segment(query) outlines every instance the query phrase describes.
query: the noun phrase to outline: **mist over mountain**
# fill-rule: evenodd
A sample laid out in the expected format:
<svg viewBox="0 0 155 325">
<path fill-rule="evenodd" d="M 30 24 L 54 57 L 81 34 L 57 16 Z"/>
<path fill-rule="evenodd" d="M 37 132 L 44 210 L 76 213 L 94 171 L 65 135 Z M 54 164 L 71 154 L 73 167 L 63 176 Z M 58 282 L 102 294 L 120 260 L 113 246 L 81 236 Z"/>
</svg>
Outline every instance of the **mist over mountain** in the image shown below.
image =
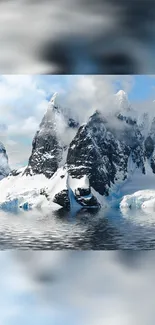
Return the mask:
<svg viewBox="0 0 155 325">
<path fill-rule="evenodd" d="M 124 90 L 120 90 L 114 95 L 109 95 L 100 105 L 98 109 L 95 106 L 93 112 L 92 109 L 83 115 L 83 123 L 80 123 L 80 116 L 82 122 L 82 110 L 78 116 L 74 107 L 70 108 L 65 100 L 59 100 L 59 95 L 55 93 L 50 100 L 46 111 L 32 142 L 32 151 L 28 161 L 28 165 L 19 171 L 13 171 L 5 181 L 5 190 L 1 201 L 13 200 L 18 196 L 17 204 L 22 206 L 27 203 L 34 207 L 36 203 L 36 196 L 43 199 L 45 205 L 56 204 L 69 208 L 73 205 L 89 207 L 90 206 L 98 207 L 103 204 L 104 198 L 116 194 L 123 184 L 137 173 L 147 176 L 148 165 L 153 175 L 155 171 L 155 117 L 151 121 L 151 117 L 146 109 L 146 113 L 138 111 L 130 105 L 127 94 Z M 13 177 L 14 187 L 11 194 L 9 191 L 9 183 Z M 30 200 L 29 196 L 31 191 L 34 192 Z M 0 185 L 2 189 L 4 183 L 2 181 Z M 87 118 L 88 112 L 92 114 Z M 22 190 L 20 186 L 24 186 Z"/>
</svg>

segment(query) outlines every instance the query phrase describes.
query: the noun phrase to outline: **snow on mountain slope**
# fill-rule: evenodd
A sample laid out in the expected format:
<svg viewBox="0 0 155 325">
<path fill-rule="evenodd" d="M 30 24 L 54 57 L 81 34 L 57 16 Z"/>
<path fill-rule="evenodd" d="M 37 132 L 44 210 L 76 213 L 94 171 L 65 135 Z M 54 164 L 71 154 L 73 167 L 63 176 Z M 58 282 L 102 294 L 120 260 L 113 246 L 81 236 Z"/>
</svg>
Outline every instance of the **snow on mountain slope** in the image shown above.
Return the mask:
<svg viewBox="0 0 155 325">
<path fill-rule="evenodd" d="M 111 119 L 108 119 L 108 113 L 106 118 L 101 114 L 103 113 L 97 111 L 92 115 L 87 123 L 80 127 L 75 137 L 71 143 L 68 151 L 67 160 L 67 166 L 72 177 L 80 178 L 82 176 L 87 175 L 93 190 L 102 196 L 108 196 L 108 201 L 117 200 L 121 198 L 124 194 L 136 192 L 141 189 L 155 188 L 155 148 L 155 134 L 154 119 L 149 125 L 149 121 L 144 113 L 143 124 L 139 125 L 136 116 L 135 112 L 130 105 L 125 92 L 119 91 L 116 95 L 116 100 L 119 108 L 116 116 Z"/>
<path fill-rule="evenodd" d="M 0 141 L 0 180 L 7 176 L 8 176 L 9 172 L 10 172 L 10 168 L 8 164 L 8 158 L 5 147 L 4 146 Z"/>
<path fill-rule="evenodd" d="M 125 91 L 121 90 L 119 90 L 114 96 L 114 104 L 115 104 L 117 109 L 116 113 L 119 114 L 124 115 L 124 116 L 132 118 L 133 120 L 138 118 L 137 112 L 136 111 L 132 106 L 129 101 L 128 96 L 128 95 Z"/>
<path fill-rule="evenodd" d="M 143 113 L 141 116 L 140 114 L 137 120 L 139 127 L 140 130 L 145 140 L 149 134 L 150 128 L 152 122 L 148 113 Z"/>
<path fill-rule="evenodd" d="M 58 103 L 57 94 L 54 94 L 50 101 L 46 112 L 35 135 L 32 145 L 32 153 L 27 167 L 20 171 L 14 171 L 5 179 L 0 182 L 0 203 L 3 208 L 14 205 L 28 208 L 39 207 L 62 206 L 69 209 L 73 205 L 97 207 L 105 203 L 104 197 L 108 198 L 117 199 L 121 196 L 134 193 L 140 189 L 154 188 L 155 170 L 155 120 L 152 121 L 148 130 L 148 123 L 147 116 L 143 116 L 143 123 L 139 124 L 136 118 L 133 110 L 124 91 L 119 91 L 115 96 L 117 107 L 117 112 L 105 117 L 102 112 L 96 110 L 86 123 L 82 125 L 78 128 L 78 124 L 73 118 L 69 110 L 62 108 Z"/>
<path fill-rule="evenodd" d="M 131 108 L 129 102 L 128 97 L 126 92 L 122 90 L 119 90 L 115 95 L 115 97 L 119 110 L 122 110 L 127 112 L 131 112 Z"/>
<path fill-rule="evenodd" d="M 9 210 L 9 209 L 22 207 L 26 209 L 37 208 L 49 208 L 47 207 L 61 208 L 53 202 L 53 199 L 56 193 L 67 187 L 66 186 L 66 180 L 67 174 L 63 168 L 58 169 L 51 179 L 47 178 L 46 176 L 42 174 L 34 175 L 30 176 L 25 174 L 25 167 L 18 172 L 20 173 L 16 176 L 9 176 L 3 179 L 0 183 L 0 207 Z M 62 178 L 61 176 L 65 176 Z"/>
<path fill-rule="evenodd" d="M 0 208 L 5 210 L 16 211 L 20 208 L 28 210 L 31 209 L 59 209 L 61 206 L 68 207 L 68 204 L 65 205 L 65 197 L 67 203 L 73 208 L 77 207 L 80 208 L 88 203 L 92 205 L 97 206 L 97 202 L 95 199 L 94 195 L 91 194 L 91 189 L 89 193 L 85 193 L 89 188 L 89 184 L 86 178 L 74 180 L 70 178 L 66 169 L 62 167 L 57 170 L 53 176 L 49 180 L 45 175 L 41 174 L 32 175 L 26 175 L 25 172 L 26 167 L 16 171 L 15 176 L 11 175 L 3 179 L 0 183 Z M 64 195 L 64 191 L 69 193 L 68 199 L 70 201 L 69 203 Z M 83 190 L 83 193 L 78 196 L 78 193 L 76 193 L 76 188 L 78 191 Z M 61 194 L 62 196 L 63 202 L 61 202 Z"/>
<path fill-rule="evenodd" d="M 72 177 L 80 178 L 82 176 L 87 175 L 90 181 L 90 186 L 101 195 L 109 195 L 110 191 L 118 184 L 121 184 L 129 175 L 128 165 L 129 157 L 135 167 L 134 168 L 138 167 L 143 174 L 145 171 L 144 165 L 143 144 L 143 139 L 136 123 L 136 122 L 131 119 L 119 114 L 115 119 L 116 123 L 111 124 L 100 112 L 96 111 L 89 119 L 88 123 L 80 127 L 75 137 L 69 146 L 67 158 L 67 166 Z"/>
<path fill-rule="evenodd" d="M 91 191 L 89 186 L 89 191 L 90 197 L 88 198 L 86 194 L 79 196 L 75 194 L 75 186 L 72 187 L 73 183 L 68 182 L 69 177 L 67 173 L 67 169 L 63 168 L 63 166 L 66 162 L 67 148 L 65 137 L 71 137 L 70 130 L 73 130 L 72 136 L 75 135 L 78 124 L 69 116 L 63 115 L 61 109 L 56 100 L 57 96 L 55 93 L 49 103 L 47 111 L 43 118 L 38 131 L 37 131 L 32 144 L 32 153 L 29 159 L 28 166 L 20 170 L 13 170 L 8 177 L 1 183 L 0 192 L 0 200 L 1 208 L 5 209 L 9 209 L 21 207 L 25 209 L 53 206 L 53 202 L 57 203 L 61 206 L 67 207 L 70 206 L 71 201 L 69 196 L 72 192 L 72 199 L 75 198 L 74 205 L 80 203 L 79 206 L 86 205 L 88 202 L 91 206 L 95 205 L 98 206 L 98 203 Z M 76 182 L 76 186 L 82 191 L 84 191 L 85 186 L 79 179 Z M 83 188 L 80 187 L 82 183 Z"/>
<path fill-rule="evenodd" d="M 67 153 L 68 141 L 75 135 L 78 125 L 76 122 L 66 115 L 64 116 L 60 106 L 58 105 L 57 100 L 57 94 L 54 94 L 50 101 L 46 112 L 40 124 L 39 129 L 36 133 L 32 145 L 32 153 L 29 159 L 28 167 L 26 168 L 25 173 L 28 175 L 40 174 L 44 174 L 46 177 L 50 178 L 62 164 Z"/>
<path fill-rule="evenodd" d="M 152 169 L 148 160 L 146 160 L 145 163 L 145 174 L 141 174 L 140 170 L 137 167 L 128 179 L 126 183 L 121 187 L 121 193 L 120 198 L 122 197 L 120 204 L 120 207 L 123 212 L 126 210 L 133 208 L 136 209 L 140 209 L 140 208 L 144 210 L 149 209 L 155 210 L 155 175 L 152 170 Z"/>
</svg>

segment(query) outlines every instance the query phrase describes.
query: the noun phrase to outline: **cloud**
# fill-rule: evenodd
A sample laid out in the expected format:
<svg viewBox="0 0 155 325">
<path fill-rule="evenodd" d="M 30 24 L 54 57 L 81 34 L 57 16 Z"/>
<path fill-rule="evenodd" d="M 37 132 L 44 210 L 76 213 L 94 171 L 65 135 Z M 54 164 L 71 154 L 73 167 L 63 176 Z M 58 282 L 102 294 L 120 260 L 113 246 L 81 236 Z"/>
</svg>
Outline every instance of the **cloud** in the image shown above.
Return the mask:
<svg viewBox="0 0 155 325">
<path fill-rule="evenodd" d="M 9 157 L 11 167 L 16 167 L 14 166 L 19 165 L 28 160 L 28 156 L 25 155 L 30 151 L 30 147 L 28 148 L 37 129 L 41 119 L 47 107 L 48 103 L 46 89 L 40 87 L 35 77 L 26 75 L 5 75 L 0 77 L 0 122 L 1 126 L 0 131 L 0 139 L 6 147 Z M 25 137 L 26 145 L 22 139 Z"/>
<path fill-rule="evenodd" d="M 110 96 L 115 91 L 113 83 L 117 80 L 115 76 L 87 76 L 63 76 L 45 75 L 41 76 L 23 75 L 2 75 L 0 78 L 0 139 L 6 147 L 11 167 L 14 168 L 26 163 L 29 157 L 32 139 L 47 108 L 49 97 L 56 91 L 60 92 L 59 100 L 61 105 L 70 109 L 70 113 L 69 114 L 77 119 L 82 123 L 86 121 L 91 114 L 96 109 L 106 110 L 108 106 Z M 63 135 L 64 141 L 69 141 L 74 135 L 74 131 Z M 120 83 L 123 87 L 123 82 L 130 83 L 131 77 L 128 76 L 120 80 Z M 65 128 L 61 127 L 59 132 L 62 134 Z"/>
<path fill-rule="evenodd" d="M 0 2 L 0 40 L 1 44 L 0 63 L 0 69 L 1 73 L 30 73 L 34 74 L 51 73 L 65 73 L 69 74 L 82 73 L 95 73 L 112 74 L 121 72 L 126 74 L 141 73 L 151 73 L 155 71 L 154 58 L 154 14 L 154 1 L 147 0 L 141 1 L 141 5 L 136 1 L 119 1 L 107 0 L 87 1 L 65 0 L 51 1 L 47 0 L 43 1 L 27 0 L 11 0 Z"/>
<path fill-rule="evenodd" d="M 7 128 L 8 133 L 12 136 L 24 136 L 22 135 L 29 136 L 33 136 L 36 131 L 38 127 L 38 123 L 37 118 L 36 120 L 34 116 L 31 116 L 27 118 L 22 122 L 24 122 L 22 125 L 20 120 L 18 124 L 17 123 L 13 125 L 8 126 L 8 130 Z"/>
<path fill-rule="evenodd" d="M 76 76 L 70 86 L 65 93 L 59 96 L 59 101 L 61 105 L 72 108 L 72 115 L 79 119 L 80 123 L 85 123 L 95 110 L 101 110 L 105 116 L 108 112 L 116 110 L 116 109 L 113 97 L 114 93 L 119 89 L 123 89 L 125 91 L 130 92 L 134 84 L 134 76 L 122 76 L 88 75 L 84 75 L 80 76 Z"/>
<path fill-rule="evenodd" d="M 0 5 L 0 14 L 1 20 L 0 27 L 0 38 L 1 44 L 5 43 L 5 46 L 1 48 L 0 61 L 0 67 L 1 73 L 52 73 L 57 72 L 59 68 L 55 62 L 48 62 L 42 52 L 48 43 L 53 43 L 55 40 L 62 41 L 64 36 L 74 37 L 78 36 L 78 39 L 83 36 L 90 38 L 101 30 L 105 30 L 115 24 L 115 20 L 113 16 L 111 16 L 107 9 L 108 5 L 104 5 L 104 11 L 95 13 L 94 10 L 94 5 L 92 8 L 84 4 L 84 11 L 81 11 L 81 6 L 76 1 L 70 0 L 48 2 L 50 1 L 27 1 L 11 0 L 6 2 L 2 1 Z"/>
<path fill-rule="evenodd" d="M 42 317 L 39 324 L 44 324 L 46 319 L 43 315 L 50 317 L 50 309 L 51 311 L 51 320 L 54 313 L 55 315 L 55 324 L 59 320 L 61 325 L 70 320 L 69 324 L 84 325 L 93 325 L 97 324 L 114 325 L 144 325 L 148 324 L 153 325 L 155 321 L 154 300 L 154 293 L 155 267 L 154 252 L 81 252 L 77 253 L 67 252 L 24 252 L 15 251 L 9 254 L 5 253 L 2 260 L 1 276 L 2 288 L 5 288 L 6 293 L 3 298 L 6 307 L 10 301 L 8 297 L 8 293 L 14 297 L 14 307 L 16 300 L 20 308 L 24 318 L 32 303 L 32 296 L 33 300 L 34 316 L 40 309 Z M 29 296 L 24 311 L 17 297 L 21 297 L 20 292 L 22 293 L 23 299 Z M 6 309 L 2 310 L 2 316 L 6 315 Z M 58 316 L 62 316 L 61 320 Z"/>
<path fill-rule="evenodd" d="M 70 76 L 60 75 L 2 75 L 0 78 L 0 141 L 4 143 L 9 156 L 10 165 L 13 169 L 27 163 L 31 150 L 32 140 L 37 129 L 47 108 L 49 99 L 54 92 L 59 92 L 58 101 L 66 113 L 67 111 L 69 116 L 78 120 L 80 124 L 87 122 L 88 118 L 93 114 L 96 109 L 101 111 L 105 115 L 113 114 L 117 108 L 113 95 L 121 88 L 129 94 L 134 92 L 134 88 L 137 81 L 135 76 L 103 75 L 68 75 Z M 138 114 L 147 111 L 154 116 L 154 106 L 152 92 L 150 99 L 149 94 L 147 100 L 142 100 L 139 92 L 139 100 L 132 99 L 131 105 Z M 59 133 L 65 143 L 69 143 L 74 136 L 75 132 L 67 132 L 64 124 L 60 121 Z"/>
</svg>

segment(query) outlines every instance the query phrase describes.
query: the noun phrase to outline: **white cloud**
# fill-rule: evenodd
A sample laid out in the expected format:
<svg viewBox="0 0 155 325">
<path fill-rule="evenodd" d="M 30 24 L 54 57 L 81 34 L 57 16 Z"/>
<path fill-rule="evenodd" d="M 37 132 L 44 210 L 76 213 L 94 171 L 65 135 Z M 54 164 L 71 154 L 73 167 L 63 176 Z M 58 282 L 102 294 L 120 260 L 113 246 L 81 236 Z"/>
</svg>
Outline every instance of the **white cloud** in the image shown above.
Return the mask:
<svg viewBox="0 0 155 325">
<path fill-rule="evenodd" d="M 110 111 L 111 111 L 117 108 L 114 105 L 113 98 L 113 94 L 116 92 L 118 79 L 119 81 L 119 89 L 123 89 L 125 91 L 130 92 L 132 88 L 133 84 L 134 76 L 115 76 L 93 75 L 85 75 L 81 76 L 77 76 L 73 83 L 67 91 L 66 93 L 61 95 L 59 99 L 61 104 L 72 108 L 74 114 L 78 116 L 80 123 L 87 121 L 88 117 L 97 109 L 101 111 L 105 114 Z"/>
<path fill-rule="evenodd" d="M 71 115 L 79 119 L 80 123 L 87 121 L 88 117 L 97 109 L 101 110 L 105 113 L 113 110 L 114 106 L 111 98 L 117 88 L 117 82 L 119 79 L 119 87 L 125 90 L 130 91 L 133 85 L 134 80 L 134 76 L 114 76 L 88 75 L 52 76 L 11 75 L 1 75 L 0 80 L 0 141 L 2 141 L 6 147 L 9 157 L 10 166 L 14 168 L 24 163 L 28 160 L 31 149 L 31 145 L 32 139 L 47 108 L 48 102 L 47 97 L 56 91 L 60 92 L 59 101 L 62 106 L 70 108 Z M 69 135 L 65 134 L 65 138 L 69 140 L 74 134 L 72 131 Z M 64 129 L 60 127 L 60 133 L 62 133 Z"/>
<path fill-rule="evenodd" d="M 34 299 L 35 303 L 33 306 L 35 313 L 39 312 L 46 317 L 51 309 L 51 316 L 55 313 L 55 322 L 57 323 L 59 315 L 66 317 L 61 319 L 59 325 L 66 324 L 66 319 L 70 317 L 71 324 L 82 325 L 110 325 L 154 325 L 155 320 L 154 301 L 154 293 L 155 267 L 154 252 L 81 252 L 77 253 L 65 252 L 30 252 L 16 252 L 0 254 L 1 267 L 0 272 L 0 276 L 1 292 L 6 291 L 3 295 L 3 307 L 1 311 L 2 319 L 9 321 L 12 315 L 8 314 L 7 307 L 7 303 L 9 306 L 9 310 L 13 311 L 12 306 L 16 309 L 17 303 L 19 307 L 18 313 L 26 317 L 27 310 L 30 310 L 31 300 L 28 299 L 25 304 L 27 308 L 23 309 L 17 298 L 22 296 L 26 300 L 27 294 Z M 39 324 L 44 324 L 46 318 L 41 318 Z M 131 254 L 133 254 L 133 260 L 130 261 Z M 9 296 L 15 297 L 10 301 Z M 123 259 L 123 254 L 126 255 Z"/>
<path fill-rule="evenodd" d="M 7 131 L 9 135 L 14 136 L 22 136 L 24 135 L 28 137 L 32 137 L 36 131 L 38 127 L 38 122 L 35 118 L 34 116 L 31 116 L 22 121 L 24 122 L 22 124 L 20 120 L 19 123 L 17 123 L 13 125 L 9 125 Z"/>
<path fill-rule="evenodd" d="M 6 147 L 9 157 L 10 164 L 12 168 L 19 164 L 23 162 L 23 158 L 27 161 L 29 157 L 25 154 L 29 152 L 27 144 L 25 146 L 23 141 L 23 137 L 25 137 L 25 141 L 30 141 L 34 135 L 47 106 L 48 102 L 46 98 L 46 89 L 41 88 L 36 81 L 35 77 L 31 76 L 23 75 L 5 75 L 0 77 L 0 124 L 6 125 L 1 130 L 0 135 L 0 139 Z"/>
</svg>

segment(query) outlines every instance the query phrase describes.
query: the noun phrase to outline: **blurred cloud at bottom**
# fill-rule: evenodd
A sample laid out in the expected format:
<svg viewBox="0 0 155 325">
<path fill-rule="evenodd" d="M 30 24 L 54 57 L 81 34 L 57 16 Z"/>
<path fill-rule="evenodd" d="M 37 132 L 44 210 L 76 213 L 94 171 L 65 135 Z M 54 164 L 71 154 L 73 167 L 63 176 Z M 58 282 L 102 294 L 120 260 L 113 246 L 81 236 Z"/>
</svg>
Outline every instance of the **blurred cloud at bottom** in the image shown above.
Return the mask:
<svg viewBox="0 0 155 325">
<path fill-rule="evenodd" d="M 146 324 L 155 325 L 154 293 L 155 289 L 155 252 L 127 251 L 118 251 L 112 252 L 104 251 L 100 252 L 86 251 L 62 251 L 2 251 L 0 255 L 0 324 L 7 325 L 30 324 L 75 325 L 119 325 L 142 325 Z"/>
</svg>

